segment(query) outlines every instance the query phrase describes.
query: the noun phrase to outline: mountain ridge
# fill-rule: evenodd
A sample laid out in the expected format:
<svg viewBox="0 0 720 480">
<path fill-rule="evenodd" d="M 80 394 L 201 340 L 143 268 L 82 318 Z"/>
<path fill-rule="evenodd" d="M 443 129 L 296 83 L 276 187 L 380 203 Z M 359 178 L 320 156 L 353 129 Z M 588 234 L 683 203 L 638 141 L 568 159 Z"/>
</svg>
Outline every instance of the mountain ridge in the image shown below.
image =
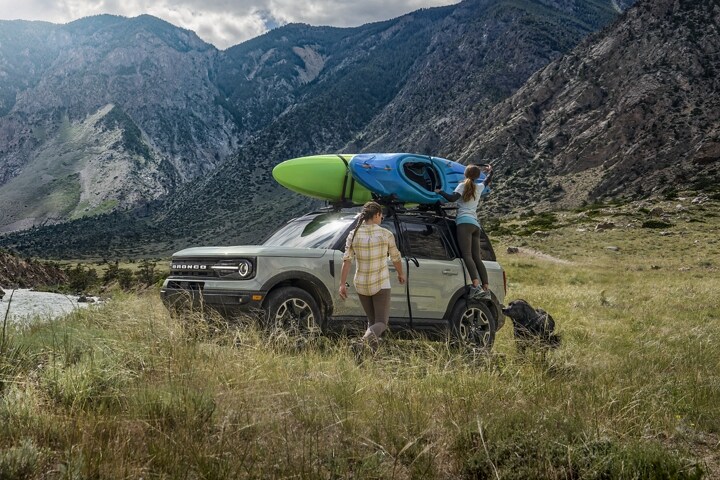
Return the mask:
<svg viewBox="0 0 720 480">
<path fill-rule="evenodd" d="M 543 210 L 556 206 L 568 207 L 615 198 L 633 199 L 654 194 L 671 194 L 674 181 L 701 190 L 708 190 L 720 178 L 717 159 L 720 155 L 720 106 L 714 93 L 720 88 L 717 75 L 720 65 L 716 53 L 720 48 L 720 6 L 716 1 L 677 2 L 662 0 L 657 2 L 641 2 L 600 35 L 588 38 L 569 54 L 537 72 L 517 93 L 498 104 L 479 127 L 484 133 L 467 146 L 460 158 L 467 159 L 481 157 L 494 161 L 500 170 L 513 173 L 497 181 L 497 192 L 507 207 L 526 208 L 529 200 Z M 522 189 L 529 186 L 547 194 L 543 201 L 531 200 Z M 489 205 L 499 212 L 509 212 L 493 200 Z"/>
<path fill-rule="evenodd" d="M 717 43 L 717 1 L 701 0 L 687 3 L 643 1 L 618 17 L 616 12 L 633 2 L 567 0 L 532 2 L 520 0 L 467 0 L 461 4 L 419 11 L 394 19 L 350 29 L 296 25 L 281 28 L 225 51 L 208 50 L 207 89 L 200 104 L 216 106 L 226 128 L 224 140 L 206 138 L 207 146 L 233 142 L 220 157 L 201 162 L 188 161 L 196 170 L 178 171 L 178 160 L 163 158 L 166 147 L 144 118 L 122 104 L 113 104 L 133 122 L 118 130 L 119 145 L 134 158 L 144 158 L 158 173 L 155 182 L 170 192 L 163 198 L 146 198 L 115 213 L 102 212 L 93 228 L 121 236 L 104 243 L 111 252 L 166 253 L 179 246 L 201 243 L 237 243 L 254 241 L 283 220 L 318 203 L 280 189 L 270 178 L 271 167 L 284 159 L 315 153 L 402 150 L 434 154 L 463 161 L 493 161 L 497 170 L 495 193 L 482 208 L 490 215 L 573 206 L 616 198 L 631 199 L 673 194 L 668 178 L 711 193 L 717 173 L 715 98 L 717 60 L 710 56 Z M 94 224 L 84 218 L 80 224 L 49 226 L 3 239 L 4 244 L 39 250 L 46 232 L 74 232 L 63 244 L 63 252 L 90 252 L 93 247 L 77 226 Z M 614 147 L 617 157 L 614 170 L 602 165 Z M 123 227 L 132 224 L 132 238 L 122 238 Z M 659 163 L 652 157 L 659 145 L 665 150 Z M 695 152 L 680 163 L 672 157 L 684 152 Z M 449 79 L 441 75 L 442 71 L 465 72 Z M 664 139 L 669 130 L 671 140 L 653 144 L 653 137 Z M 617 36 L 630 28 L 634 36 Z M 714 16 L 702 17 L 703 8 Z"/>
</svg>

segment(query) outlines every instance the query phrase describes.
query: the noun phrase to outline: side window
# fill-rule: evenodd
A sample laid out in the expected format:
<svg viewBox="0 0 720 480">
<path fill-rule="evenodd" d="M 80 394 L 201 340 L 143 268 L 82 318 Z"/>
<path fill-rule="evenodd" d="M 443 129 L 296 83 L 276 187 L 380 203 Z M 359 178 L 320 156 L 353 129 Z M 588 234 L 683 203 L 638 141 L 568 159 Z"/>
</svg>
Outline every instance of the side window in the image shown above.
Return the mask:
<svg viewBox="0 0 720 480">
<path fill-rule="evenodd" d="M 412 223 L 404 223 L 405 234 L 405 238 L 408 244 L 411 254 L 419 258 L 439 260 L 450 260 L 454 257 L 448 248 L 442 234 L 437 226 L 428 224 Z"/>
</svg>

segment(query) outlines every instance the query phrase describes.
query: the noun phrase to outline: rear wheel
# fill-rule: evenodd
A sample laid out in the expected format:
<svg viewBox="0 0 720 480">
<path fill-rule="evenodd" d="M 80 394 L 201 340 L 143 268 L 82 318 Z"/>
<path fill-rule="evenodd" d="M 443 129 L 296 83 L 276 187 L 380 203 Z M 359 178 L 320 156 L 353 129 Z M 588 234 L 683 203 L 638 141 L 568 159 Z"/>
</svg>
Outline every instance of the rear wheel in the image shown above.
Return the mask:
<svg viewBox="0 0 720 480">
<path fill-rule="evenodd" d="M 316 301 L 307 291 L 297 287 L 282 287 L 271 292 L 267 299 L 266 318 L 266 326 L 272 330 L 281 330 L 291 333 L 307 335 L 316 335 L 321 333 L 322 321 L 320 310 Z"/>
<path fill-rule="evenodd" d="M 477 348 L 489 352 L 494 344 L 496 332 L 496 320 L 487 306 L 483 302 L 467 301 L 464 299 L 460 299 L 453 308 L 450 320 L 451 335 L 453 339 L 461 345 Z"/>
</svg>

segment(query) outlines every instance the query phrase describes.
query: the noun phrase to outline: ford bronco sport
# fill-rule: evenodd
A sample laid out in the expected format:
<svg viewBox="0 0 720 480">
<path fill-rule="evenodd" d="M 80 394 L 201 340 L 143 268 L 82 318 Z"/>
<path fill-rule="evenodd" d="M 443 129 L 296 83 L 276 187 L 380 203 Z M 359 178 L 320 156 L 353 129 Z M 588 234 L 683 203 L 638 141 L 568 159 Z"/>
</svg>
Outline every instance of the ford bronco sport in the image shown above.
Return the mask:
<svg viewBox="0 0 720 480">
<path fill-rule="evenodd" d="M 351 325 L 364 325 L 367 319 L 351 284 L 348 289 L 348 298 L 343 300 L 337 295 L 346 237 L 356 224 L 357 210 L 320 210 L 289 221 L 259 246 L 202 247 L 185 249 L 172 255 L 170 276 L 166 279 L 161 290 L 162 300 L 169 309 L 206 306 L 226 314 L 255 313 L 266 322 L 282 328 L 295 328 L 307 332 L 325 332 Z M 505 273 L 498 263 L 488 238 L 483 231 L 482 254 L 488 273 L 492 299 L 471 302 L 467 297 L 470 280 L 455 240 L 455 222 L 442 212 L 400 210 L 386 216 L 381 225 L 394 233 L 405 267 L 407 282 L 403 286 L 391 274 L 391 331 L 449 332 L 453 339 L 484 349 L 492 348 L 496 331 L 504 322 L 501 307 L 506 291 Z M 395 269 L 388 258 L 390 270 Z"/>
</svg>

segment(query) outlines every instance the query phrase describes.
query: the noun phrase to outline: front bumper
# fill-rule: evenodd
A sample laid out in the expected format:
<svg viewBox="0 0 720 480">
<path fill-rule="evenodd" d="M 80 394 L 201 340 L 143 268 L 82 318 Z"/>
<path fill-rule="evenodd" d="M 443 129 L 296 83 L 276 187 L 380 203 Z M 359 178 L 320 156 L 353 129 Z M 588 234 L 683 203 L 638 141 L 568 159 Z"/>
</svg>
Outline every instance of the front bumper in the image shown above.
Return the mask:
<svg viewBox="0 0 720 480">
<path fill-rule="evenodd" d="M 201 309 L 207 307 L 224 312 L 239 312 L 254 313 L 260 311 L 267 292 L 259 291 L 247 291 L 223 289 L 206 289 L 194 282 L 175 281 L 177 282 L 169 282 L 160 289 L 160 298 L 168 309 L 183 310 Z"/>
</svg>

